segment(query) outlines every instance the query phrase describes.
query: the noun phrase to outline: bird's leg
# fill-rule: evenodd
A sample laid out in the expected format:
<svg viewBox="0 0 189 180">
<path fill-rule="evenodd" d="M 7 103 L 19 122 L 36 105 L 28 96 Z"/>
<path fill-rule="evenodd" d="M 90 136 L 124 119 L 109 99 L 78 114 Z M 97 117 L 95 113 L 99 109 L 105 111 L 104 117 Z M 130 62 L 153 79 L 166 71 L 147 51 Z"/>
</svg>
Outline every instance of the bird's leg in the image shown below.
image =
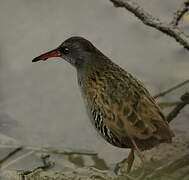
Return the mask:
<svg viewBox="0 0 189 180">
<path fill-rule="evenodd" d="M 114 171 L 117 175 L 118 173 L 124 171 L 124 173 L 126 168 L 127 169 L 126 172 L 129 173 L 132 167 L 134 160 L 134 149 L 130 149 L 132 150 L 130 151 L 128 157 L 127 158 L 122 160 L 121 162 L 117 164 L 114 170 Z M 127 163 L 127 167 L 125 168 L 125 164 Z"/>
<path fill-rule="evenodd" d="M 137 179 L 140 180 L 142 180 L 145 175 L 145 169 L 144 164 L 145 166 L 144 160 L 145 162 L 144 157 L 138 147 L 135 141 L 131 136 L 130 139 L 134 147 L 139 158 L 141 159 L 142 163 L 142 171 L 140 175 Z"/>
<path fill-rule="evenodd" d="M 130 139 L 135 149 L 138 156 L 141 160 L 143 162 L 144 162 L 144 158 L 136 143 L 134 139 L 131 137 L 130 138 Z"/>
<path fill-rule="evenodd" d="M 134 160 L 134 149 L 132 148 L 128 156 L 127 161 L 128 165 L 127 169 L 127 173 L 129 173 L 133 164 Z"/>
</svg>

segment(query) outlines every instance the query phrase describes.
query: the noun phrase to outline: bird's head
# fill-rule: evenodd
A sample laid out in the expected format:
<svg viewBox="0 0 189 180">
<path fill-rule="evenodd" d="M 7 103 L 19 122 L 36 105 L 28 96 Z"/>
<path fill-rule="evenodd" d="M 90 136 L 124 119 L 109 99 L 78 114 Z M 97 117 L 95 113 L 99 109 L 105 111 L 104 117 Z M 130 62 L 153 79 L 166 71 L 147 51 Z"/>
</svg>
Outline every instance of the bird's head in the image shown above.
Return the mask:
<svg viewBox="0 0 189 180">
<path fill-rule="evenodd" d="M 41 55 L 33 59 L 32 62 L 36 62 L 42 60 L 44 61 L 52 57 L 60 57 L 62 58 L 77 68 L 81 67 L 82 66 L 88 62 L 91 58 L 91 56 L 97 55 L 101 53 L 92 45 L 92 43 L 85 39 L 81 37 L 71 37 L 63 42 L 59 47 L 55 49 Z"/>
</svg>

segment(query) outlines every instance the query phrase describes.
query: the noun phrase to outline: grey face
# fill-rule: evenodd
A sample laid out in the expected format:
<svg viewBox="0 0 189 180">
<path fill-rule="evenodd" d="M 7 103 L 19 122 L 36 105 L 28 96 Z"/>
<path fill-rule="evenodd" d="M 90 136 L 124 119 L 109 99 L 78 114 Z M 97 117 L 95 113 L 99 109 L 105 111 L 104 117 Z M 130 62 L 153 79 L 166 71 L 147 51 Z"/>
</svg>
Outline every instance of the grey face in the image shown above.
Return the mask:
<svg viewBox="0 0 189 180">
<path fill-rule="evenodd" d="M 59 48 L 60 48 L 61 56 L 64 59 L 74 66 L 77 67 L 79 67 L 86 63 L 90 58 L 90 57 L 96 50 L 96 48 L 87 40 L 83 38 L 79 37 L 71 37 L 62 43 Z"/>
<path fill-rule="evenodd" d="M 81 67 L 89 61 L 90 57 L 96 53 L 100 53 L 89 41 L 81 37 L 71 37 L 65 41 L 57 48 L 53 50 L 39 56 L 32 60 L 35 62 L 41 60 L 45 60 L 52 57 L 60 57 L 62 58 L 77 68 L 79 68 Z"/>
</svg>

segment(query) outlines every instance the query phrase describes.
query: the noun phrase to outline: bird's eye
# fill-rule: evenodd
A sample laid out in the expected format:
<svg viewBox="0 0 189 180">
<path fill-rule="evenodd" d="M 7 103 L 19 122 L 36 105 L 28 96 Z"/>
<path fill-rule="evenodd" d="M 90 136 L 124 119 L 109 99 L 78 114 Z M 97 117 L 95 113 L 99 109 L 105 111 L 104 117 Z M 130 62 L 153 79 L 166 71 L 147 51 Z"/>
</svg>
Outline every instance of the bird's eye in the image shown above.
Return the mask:
<svg viewBox="0 0 189 180">
<path fill-rule="evenodd" d="M 65 54 L 69 54 L 70 51 L 68 47 L 64 47 L 63 50 L 64 55 Z"/>
</svg>

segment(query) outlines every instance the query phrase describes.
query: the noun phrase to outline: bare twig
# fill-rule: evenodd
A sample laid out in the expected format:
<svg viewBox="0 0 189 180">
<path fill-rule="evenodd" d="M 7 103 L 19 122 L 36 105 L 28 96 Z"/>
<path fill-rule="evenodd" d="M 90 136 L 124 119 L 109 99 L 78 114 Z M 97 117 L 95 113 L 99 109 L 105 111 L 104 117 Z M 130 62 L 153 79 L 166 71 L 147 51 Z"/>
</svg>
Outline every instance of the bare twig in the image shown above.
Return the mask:
<svg viewBox="0 0 189 180">
<path fill-rule="evenodd" d="M 189 79 L 187 80 L 185 80 L 185 81 L 174 86 L 162 92 L 157 94 L 157 95 L 154 96 L 154 98 L 158 98 L 167 94 L 168 93 L 172 92 L 172 91 L 177 89 L 186 84 L 189 83 Z"/>
<path fill-rule="evenodd" d="M 54 148 L 41 147 L 33 146 L 22 146 L 23 149 L 28 150 L 37 151 L 41 152 L 48 153 L 67 155 L 79 154 L 82 155 L 98 155 L 96 154 L 98 153 L 94 152 L 87 150 L 77 150 L 67 149 L 63 149 L 59 150 Z M 4 145 L 0 144 L 0 147 L 3 148 L 17 148 L 17 147 L 10 145 Z"/>
<path fill-rule="evenodd" d="M 175 101 L 173 102 L 164 102 L 158 103 L 159 107 L 162 109 L 164 109 L 170 107 L 175 106 L 183 102 L 181 101 Z"/>
<path fill-rule="evenodd" d="M 57 154 L 71 155 L 75 154 L 80 155 L 90 155 L 88 156 L 92 155 L 96 155 L 98 153 L 94 152 L 85 150 L 76 150 L 78 151 L 69 149 L 60 150 L 49 148 L 44 148 L 44 152 L 46 149 L 47 152 Z"/>
<path fill-rule="evenodd" d="M 6 156 L 2 159 L 0 161 L 0 166 L 11 157 L 15 154 L 23 149 L 23 147 L 18 147 L 12 151 Z"/>
<path fill-rule="evenodd" d="M 189 50 L 189 37 L 182 32 L 179 27 L 176 26 L 170 23 L 161 22 L 159 19 L 154 17 L 149 13 L 142 8 L 135 2 L 132 0 L 110 0 L 114 5 L 116 7 L 122 7 L 128 10 L 134 14 L 137 17 L 145 24 L 158 30 L 172 37 L 183 46 L 188 50 Z"/>
<path fill-rule="evenodd" d="M 47 155 L 41 155 L 41 159 L 43 163 L 43 165 L 41 166 L 35 167 L 34 169 L 30 170 L 28 170 L 20 172 L 20 176 L 21 176 L 23 180 L 25 176 L 36 173 L 42 170 L 46 170 L 53 167 L 55 164 L 54 162 L 48 161 L 47 160 L 49 159 L 50 155 L 46 154 Z"/>
<path fill-rule="evenodd" d="M 56 164 L 54 162 L 48 161 L 47 161 L 50 157 L 50 155 L 48 154 L 43 155 L 45 154 L 41 155 L 41 159 L 43 163 L 43 166 L 41 167 L 44 171 L 45 170 L 49 168 L 54 166 Z"/>
<path fill-rule="evenodd" d="M 174 14 L 173 20 L 172 20 L 171 24 L 177 26 L 183 15 L 189 10 L 188 5 L 189 7 L 189 0 L 186 0 L 182 5 Z"/>
<path fill-rule="evenodd" d="M 11 165 L 21 160 L 22 159 L 23 159 L 31 155 L 34 151 L 30 151 L 22 155 L 11 161 L 6 164 L 7 165 L 2 166 L 1 170 L 4 170 L 5 169 Z"/>
<path fill-rule="evenodd" d="M 170 122 L 178 115 L 182 108 L 183 109 L 188 103 L 189 105 L 189 93 L 188 92 L 183 95 L 181 97 L 182 102 L 176 106 L 173 110 L 173 111 L 170 112 L 167 117 L 167 121 Z"/>
</svg>

